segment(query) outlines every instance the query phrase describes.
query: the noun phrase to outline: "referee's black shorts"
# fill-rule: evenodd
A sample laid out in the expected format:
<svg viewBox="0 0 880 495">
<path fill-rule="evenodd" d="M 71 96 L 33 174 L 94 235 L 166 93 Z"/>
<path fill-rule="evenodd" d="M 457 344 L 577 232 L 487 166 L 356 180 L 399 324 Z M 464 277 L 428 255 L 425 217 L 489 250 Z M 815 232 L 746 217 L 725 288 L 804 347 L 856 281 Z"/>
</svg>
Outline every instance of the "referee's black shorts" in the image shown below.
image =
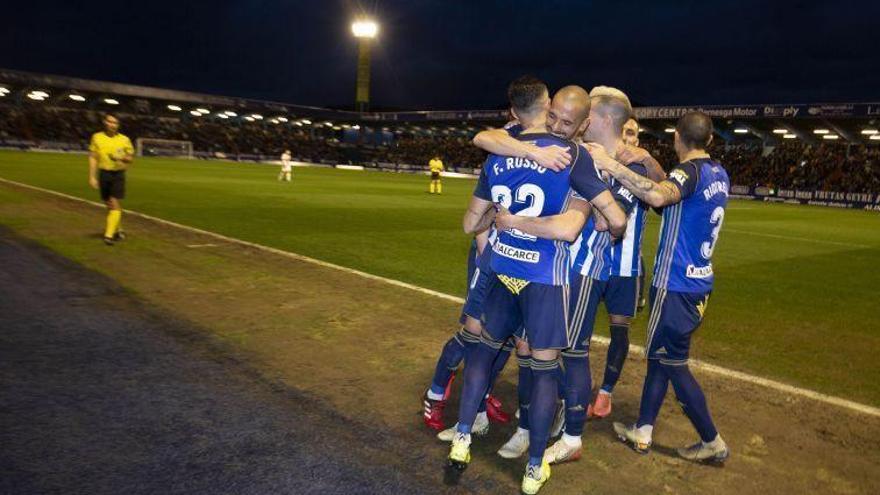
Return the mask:
<svg viewBox="0 0 880 495">
<path fill-rule="evenodd" d="M 431 180 L 440 180 L 441 176 L 440 172 L 431 172 Z"/>
<path fill-rule="evenodd" d="M 103 169 L 99 171 L 99 187 L 102 200 L 106 202 L 109 198 L 124 199 L 125 195 L 125 170 L 120 170 L 112 171 Z"/>
</svg>

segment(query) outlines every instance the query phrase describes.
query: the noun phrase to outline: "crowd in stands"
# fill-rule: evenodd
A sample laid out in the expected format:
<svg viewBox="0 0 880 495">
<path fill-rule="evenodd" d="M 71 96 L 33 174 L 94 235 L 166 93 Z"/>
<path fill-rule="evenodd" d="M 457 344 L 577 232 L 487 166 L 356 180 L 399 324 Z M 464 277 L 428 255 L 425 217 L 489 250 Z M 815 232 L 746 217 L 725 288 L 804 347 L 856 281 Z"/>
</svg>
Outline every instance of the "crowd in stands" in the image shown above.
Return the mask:
<svg viewBox="0 0 880 495">
<path fill-rule="evenodd" d="M 880 193 L 880 147 L 841 143 L 823 143 L 812 145 L 801 142 L 784 142 L 777 146 L 765 147 L 759 143 L 732 145 L 713 143 L 708 152 L 724 165 L 734 184 L 746 186 L 764 186 L 776 189 L 815 190 L 863 193 L 867 192 Z M 677 162 L 671 143 L 659 142 L 642 143 L 666 167 Z"/>
<path fill-rule="evenodd" d="M 290 149 L 297 160 L 331 163 L 381 163 L 410 164 L 418 168 L 425 167 L 432 156 L 439 155 L 449 169 L 467 171 L 480 167 L 486 154 L 472 145 L 469 137 L 438 134 L 398 134 L 386 144 L 368 144 L 343 138 L 343 132 L 322 126 L 295 127 L 290 125 L 274 125 L 267 122 L 233 122 L 207 118 L 165 117 L 135 112 L 120 114 L 122 130 L 134 140 L 141 137 L 190 141 L 197 152 L 234 158 L 243 155 L 276 157 L 285 149 Z M 731 145 L 718 140 L 710 148 L 709 152 L 726 166 L 733 184 L 788 189 L 880 193 L 880 147 L 841 143 L 811 144 L 787 141 L 772 147 L 756 143 Z M 101 114 L 95 111 L 45 105 L 0 105 L 0 144 L 25 146 L 49 143 L 58 147 L 85 149 L 92 132 L 101 129 Z M 667 169 L 677 161 L 670 142 L 646 139 L 641 142 Z"/>
</svg>

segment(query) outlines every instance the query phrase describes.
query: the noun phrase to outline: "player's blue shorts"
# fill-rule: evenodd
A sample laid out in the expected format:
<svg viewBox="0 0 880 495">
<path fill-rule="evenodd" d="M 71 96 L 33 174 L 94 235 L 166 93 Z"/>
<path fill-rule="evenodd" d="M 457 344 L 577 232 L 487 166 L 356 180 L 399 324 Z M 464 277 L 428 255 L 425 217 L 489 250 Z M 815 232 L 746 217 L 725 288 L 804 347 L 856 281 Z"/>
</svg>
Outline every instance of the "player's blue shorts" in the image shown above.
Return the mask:
<svg viewBox="0 0 880 495">
<path fill-rule="evenodd" d="M 651 311 L 650 315 L 646 348 L 648 359 L 659 359 L 661 363 L 671 365 L 682 365 L 688 362 L 692 334 L 698 329 L 701 323 L 711 292 L 699 293 L 676 292 L 651 287 L 650 296 Z"/>
<path fill-rule="evenodd" d="M 605 306 L 609 315 L 624 316 L 631 318 L 635 316 L 638 300 L 638 293 L 639 277 L 625 277 L 611 276 L 606 284 L 604 295 Z"/>
<path fill-rule="evenodd" d="M 567 324 L 568 286 L 557 286 L 530 282 L 516 294 L 502 282 L 496 274 L 488 279 L 481 321 L 486 332 L 496 341 L 504 341 L 521 329 L 531 348 L 540 350 L 547 349 L 564 349 L 568 347 Z"/>
<path fill-rule="evenodd" d="M 460 323 L 464 324 L 467 317 L 478 319 L 482 316 L 484 301 L 489 279 L 494 277 L 494 272 L 489 268 L 482 269 L 476 266 L 470 276 L 467 295 L 460 318 Z"/>
<path fill-rule="evenodd" d="M 595 320 L 600 302 L 604 300 L 606 309 L 609 315 L 634 317 L 636 310 L 638 291 L 638 277 L 610 277 L 608 281 L 596 280 L 580 274 L 572 275 L 569 309 L 569 323 L 570 327 L 568 332 L 571 345 L 570 351 L 582 353 L 589 351 L 590 341 L 594 331 Z"/>
</svg>

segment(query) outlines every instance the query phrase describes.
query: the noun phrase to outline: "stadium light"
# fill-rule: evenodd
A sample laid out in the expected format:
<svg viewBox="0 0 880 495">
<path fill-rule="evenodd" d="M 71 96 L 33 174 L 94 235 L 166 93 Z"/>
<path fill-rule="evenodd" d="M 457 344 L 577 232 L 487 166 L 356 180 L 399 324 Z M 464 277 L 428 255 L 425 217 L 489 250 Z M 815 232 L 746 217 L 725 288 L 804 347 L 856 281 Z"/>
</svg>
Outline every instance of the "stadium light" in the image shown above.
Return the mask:
<svg viewBox="0 0 880 495">
<path fill-rule="evenodd" d="M 375 38 L 378 32 L 378 24 L 371 20 L 364 19 L 353 22 L 351 26 L 353 35 L 358 38 Z"/>
<path fill-rule="evenodd" d="M 665 129 L 664 132 L 669 133 L 674 133 L 675 131 L 675 129 L 670 127 Z"/>
<path fill-rule="evenodd" d="M 249 122 L 253 122 L 256 120 L 251 116 L 247 116 L 243 118 Z"/>
<path fill-rule="evenodd" d="M 27 98 L 37 101 L 42 101 L 46 99 L 44 96 L 41 96 L 33 93 L 29 93 L 28 95 L 27 93 Z"/>
<path fill-rule="evenodd" d="M 360 130 L 360 126 L 358 125 L 354 125 L 350 127 L 355 130 Z"/>
<path fill-rule="evenodd" d="M 830 131 L 827 129 L 816 129 L 812 132 L 814 132 L 814 134 L 821 135 L 828 134 Z"/>
<path fill-rule="evenodd" d="M 258 114 L 255 113 L 250 115 L 251 118 L 257 120 L 262 120 L 264 117 L 262 115 Z"/>
<path fill-rule="evenodd" d="M 874 134 L 876 135 L 871 135 L 869 139 L 872 140 L 880 140 L 880 134 Z"/>
<path fill-rule="evenodd" d="M 87 99 L 81 95 L 77 94 L 69 94 L 68 96 L 71 100 L 79 102 L 83 102 Z"/>
<path fill-rule="evenodd" d="M 303 119 L 302 118 L 301 123 L 307 125 L 311 125 L 312 123 L 313 122 L 307 119 Z"/>
<path fill-rule="evenodd" d="M 823 139 L 830 140 L 835 140 L 839 139 L 839 137 L 838 135 L 830 134 L 825 134 L 827 135 L 823 135 Z"/>
<path fill-rule="evenodd" d="M 226 112 L 222 112 L 229 117 L 236 117 L 237 115 L 237 113 L 232 111 L 224 111 Z"/>
<path fill-rule="evenodd" d="M 190 114 L 190 115 L 194 116 L 199 117 L 203 115 L 202 113 L 197 111 L 198 110 L 193 110 L 189 112 Z"/>
<path fill-rule="evenodd" d="M 102 101 L 104 101 L 104 103 L 111 105 L 118 105 L 119 103 L 119 101 L 115 99 L 111 98 L 106 98 Z"/>
<path fill-rule="evenodd" d="M 36 96 L 45 98 L 49 96 L 49 93 L 46 92 L 41 90 L 35 90 L 37 91 L 32 91 L 28 94 L 30 95 L 34 95 Z"/>
<path fill-rule="evenodd" d="M 219 113 L 215 115 L 218 116 L 216 117 L 223 119 L 227 119 L 230 117 L 224 113 Z"/>
<path fill-rule="evenodd" d="M 202 114 L 208 115 L 210 112 L 208 109 L 203 108 L 196 108 L 196 111 Z"/>
<path fill-rule="evenodd" d="M 10 92 L 9 88 L 8 88 L 4 86 L 0 86 L 0 95 L 5 95 L 9 93 Z"/>
<path fill-rule="evenodd" d="M 277 120 L 280 122 L 284 122 L 284 123 L 288 122 L 288 119 L 286 117 L 280 116 L 281 117 L 276 117 L 276 121 Z"/>
<path fill-rule="evenodd" d="M 787 134 L 790 132 L 786 129 L 785 129 L 779 128 L 781 129 L 774 129 L 772 132 L 775 134 Z"/>
<path fill-rule="evenodd" d="M 329 121 L 325 121 L 327 122 L 324 122 L 324 125 L 328 127 L 333 127 L 333 123 Z"/>
<path fill-rule="evenodd" d="M 369 19 L 359 19 L 351 24 L 352 32 L 358 41 L 358 53 L 356 77 L 356 89 L 355 102 L 356 110 L 361 111 L 367 111 L 369 107 L 370 77 L 370 55 L 372 40 L 377 36 L 378 30 L 378 23 Z"/>
<path fill-rule="evenodd" d="M 269 122 L 273 124 L 277 124 L 281 123 L 277 119 L 273 118 L 272 120 L 271 118 Z"/>
<path fill-rule="evenodd" d="M 177 105 L 170 104 L 166 106 L 169 110 L 177 112 L 181 111 L 182 109 L 181 107 Z"/>
<path fill-rule="evenodd" d="M 303 123 L 299 121 L 295 121 L 297 122 L 293 122 L 294 125 L 300 127 L 304 126 L 303 125 Z"/>
<path fill-rule="evenodd" d="M 734 133 L 739 134 L 746 134 L 750 131 L 748 129 L 742 128 L 738 128 L 734 130 Z"/>
<path fill-rule="evenodd" d="M 790 133 L 786 133 L 788 134 L 784 134 L 783 137 L 785 139 L 793 139 L 797 138 L 796 134 Z"/>
<path fill-rule="evenodd" d="M 878 134 L 878 130 L 876 129 L 863 129 L 861 132 L 862 135 L 874 135 Z"/>
</svg>

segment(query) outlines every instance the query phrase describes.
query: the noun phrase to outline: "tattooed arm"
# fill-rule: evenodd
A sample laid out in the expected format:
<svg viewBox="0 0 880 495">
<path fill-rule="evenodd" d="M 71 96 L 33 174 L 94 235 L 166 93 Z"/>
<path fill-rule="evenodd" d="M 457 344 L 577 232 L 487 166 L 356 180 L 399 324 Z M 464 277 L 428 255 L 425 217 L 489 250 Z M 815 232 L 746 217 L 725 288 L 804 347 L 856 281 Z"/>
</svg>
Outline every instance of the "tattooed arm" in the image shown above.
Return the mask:
<svg viewBox="0 0 880 495">
<path fill-rule="evenodd" d="M 658 208 L 681 201 L 682 197 L 680 188 L 669 179 L 657 182 L 634 172 L 608 155 L 603 148 L 596 146 L 590 146 L 590 152 L 598 169 L 609 173 L 637 197 L 652 207 Z"/>
</svg>

